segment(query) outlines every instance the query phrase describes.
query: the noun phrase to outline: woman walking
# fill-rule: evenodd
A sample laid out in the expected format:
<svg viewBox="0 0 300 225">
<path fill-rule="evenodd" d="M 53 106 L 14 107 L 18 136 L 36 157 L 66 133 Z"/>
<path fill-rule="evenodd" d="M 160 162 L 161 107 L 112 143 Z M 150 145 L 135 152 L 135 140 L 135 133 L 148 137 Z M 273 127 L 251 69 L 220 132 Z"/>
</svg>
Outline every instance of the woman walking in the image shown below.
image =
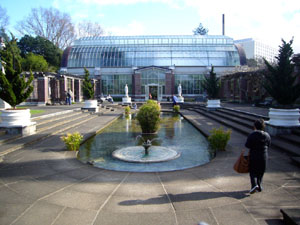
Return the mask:
<svg viewBox="0 0 300 225">
<path fill-rule="evenodd" d="M 265 125 L 264 120 L 260 119 L 254 122 L 254 131 L 249 135 L 245 144 L 246 147 L 250 149 L 249 153 L 250 155 L 250 169 L 249 167 L 250 174 L 251 188 L 249 193 L 252 194 L 256 192 L 257 191 L 261 192 L 262 190 L 262 180 L 265 170 L 266 170 L 268 154 L 268 149 L 271 143 L 271 139 L 269 134 L 266 132 L 264 132 Z"/>
</svg>

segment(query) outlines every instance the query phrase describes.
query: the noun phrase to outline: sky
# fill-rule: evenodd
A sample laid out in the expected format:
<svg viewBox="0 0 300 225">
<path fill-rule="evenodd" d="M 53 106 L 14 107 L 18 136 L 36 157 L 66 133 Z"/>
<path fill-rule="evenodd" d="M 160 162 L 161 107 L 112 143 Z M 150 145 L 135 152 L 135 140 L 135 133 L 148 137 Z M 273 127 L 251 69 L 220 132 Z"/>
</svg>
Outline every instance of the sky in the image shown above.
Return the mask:
<svg viewBox="0 0 300 225">
<path fill-rule="evenodd" d="M 106 0 L 0 0 L 0 6 L 5 9 L 9 18 L 9 25 L 8 29 L 15 34 L 14 28 L 17 22 L 23 19 L 29 15 L 32 8 L 37 8 L 42 7 L 46 8 L 53 7 L 62 12 L 68 13 L 72 18 L 73 22 L 77 23 L 83 20 L 95 21 L 102 25 L 107 35 L 192 35 L 194 30 L 200 23 L 209 30 L 208 35 L 222 35 L 222 14 L 225 14 L 225 35 L 230 37 L 235 40 L 247 38 L 255 38 L 261 40 L 266 44 L 277 49 L 281 43 L 281 39 L 288 41 L 294 38 L 293 47 L 295 53 L 300 53 L 300 7 L 299 0 L 218 0 Z"/>
</svg>

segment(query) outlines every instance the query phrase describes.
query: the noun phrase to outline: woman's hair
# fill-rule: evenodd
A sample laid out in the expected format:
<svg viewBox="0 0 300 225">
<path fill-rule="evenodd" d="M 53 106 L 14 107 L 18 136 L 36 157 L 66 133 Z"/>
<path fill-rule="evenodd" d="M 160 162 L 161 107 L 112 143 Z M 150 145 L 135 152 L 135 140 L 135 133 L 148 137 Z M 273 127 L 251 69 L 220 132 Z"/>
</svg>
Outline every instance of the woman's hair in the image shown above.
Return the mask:
<svg viewBox="0 0 300 225">
<path fill-rule="evenodd" d="M 263 119 L 259 119 L 254 122 L 254 126 L 256 130 L 264 130 L 265 126 L 264 120 Z"/>
</svg>

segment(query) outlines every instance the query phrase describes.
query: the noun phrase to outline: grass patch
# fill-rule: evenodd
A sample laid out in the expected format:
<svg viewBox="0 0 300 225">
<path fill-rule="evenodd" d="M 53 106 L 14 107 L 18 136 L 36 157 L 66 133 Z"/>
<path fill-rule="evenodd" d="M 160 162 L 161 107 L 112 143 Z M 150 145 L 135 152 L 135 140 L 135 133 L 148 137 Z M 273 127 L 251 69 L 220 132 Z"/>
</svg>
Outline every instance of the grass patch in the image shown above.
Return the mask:
<svg viewBox="0 0 300 225">
<path fill-rule="evenodd" d="M 30 110 L 31 115 L 43 113 L 45 112 L 45 110 L 31 109 Z M 22 107 L 24 106 L 20 107 L 16 107 L 21 109 L 24 108 L 28 108 L 26 107 Z M 1 111 L 0 114 L 1 116 Z"/>
</svg>

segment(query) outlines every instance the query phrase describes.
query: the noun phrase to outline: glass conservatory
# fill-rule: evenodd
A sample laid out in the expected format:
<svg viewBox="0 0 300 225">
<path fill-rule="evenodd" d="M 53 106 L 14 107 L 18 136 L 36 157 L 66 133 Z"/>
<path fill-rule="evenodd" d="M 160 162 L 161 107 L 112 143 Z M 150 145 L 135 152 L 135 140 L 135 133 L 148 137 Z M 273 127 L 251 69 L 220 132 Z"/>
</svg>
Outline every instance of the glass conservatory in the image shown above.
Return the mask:
<svg viewBox="0 0 300 225">
<path fill-rule="evenodd" d="M 232 38 L 226 36 L 198 35 L 187 35 L 183 36 L 115 36 L 87 37 L 76 40 L 73 44 L 64 51 L 61 71 L 74 75 L 83 75 L 85 66 L 95 78 L 101 80 L 101 93 L 115 95 L 122 95 L 125 84 L 128 84 L 129 92 L 133 97 L 142 98 L 149 91 L 145 88 L 157 87 L 161 93 L 161 97 L 168 96 L 172 94 L 176 94 L 177 85 L 182 84 L 182 93 L 185 95 L 197 95 L 202 94 L 201 83 L 203 76 L 209 72 L 211 66 L 214 66 L 216 73 L 220 75 L 240 65 L 240 57 L 238 49 L 234 44 Z"/>
</svg>

